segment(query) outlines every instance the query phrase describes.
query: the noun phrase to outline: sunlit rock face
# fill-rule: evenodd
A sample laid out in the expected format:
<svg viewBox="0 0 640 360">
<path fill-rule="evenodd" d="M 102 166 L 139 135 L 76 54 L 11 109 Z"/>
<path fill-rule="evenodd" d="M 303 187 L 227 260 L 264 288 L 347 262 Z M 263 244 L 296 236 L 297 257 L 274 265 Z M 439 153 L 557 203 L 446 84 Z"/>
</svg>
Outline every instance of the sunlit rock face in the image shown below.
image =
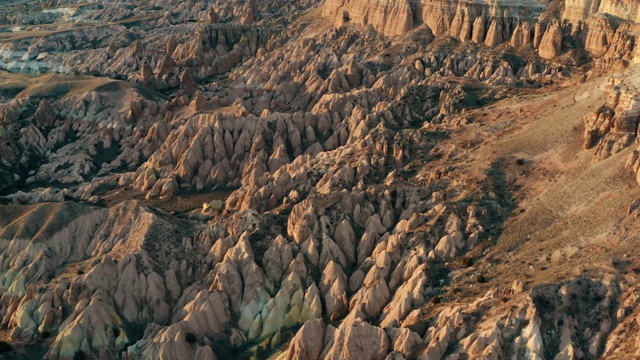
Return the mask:
<svg viewBox="0 0 640 360">
<path fill-rule="evenodd" d="M 628 29 L 628 25 L 638 22 L 638 4 L 634 2 L 575 0 L 567 1 L 558 18 L 549 17 L 548 13 L 553 11 L 548 2 L 535 0 L 519 1 L 420 1 L 414 2 L 348 1 L 331 0 L 326 2 L 323 8 L 323 15 L 337 27 L 348 24 L 369 25 L 379 32 L 389 36 L 403 35 L 424 23 L 435 36 L 446 34 L 463 42 L 470 42 L 495 47 L 507 42 L 516 47 L 529 46 L 539 50 L 540 57 L 552 60 L 567 51 L 566 43 L 563 49 L 563 38 L 571 37 L 575 44 L 586 49 L 593 57 L 603 57 L 611 47 L 617 55 L 621 52 L 619 41 L 635 42 L 637 34 L 634 30 Z M 620 19 L 629 23 L 620 27 L 615 19 Z M 605 66 L 610 66 L 612 60 L 604 60 Z"/>
<path fill-rule="evenodd" d="M 26 7 L 11 0 L 0 6 L 0 133 L 0 335 L 0 358 L 194 359 L 639 359 L 637 322 L 640 291 L 637 218 L 640 214 L 640 150 L 637 145 L 640 120 L 640 81 L 637 3 L 620 1 L 427 1 L 347 0 L 187 1 L 163 0 L 86 3 L 73 0 L 54 0 Z"/>
<path fill-rule="evenodd" d="M 324 4 L 324 15 L 332 19 L 336 27 L 351 22 L 362 25 L 371 25 L 377 30 L 389 36 L 402 34 L 421 24 L 426 24 L 436 36 L 447 32 L 453 26 L 453 36 L 459 36 L 463 24 L 469 27 L 468 31 L 473 32 L 474 22 L 479 18 L 489 22 L 486 26 L 485 32 L 489 27 L 492 20 L 496 18 L 502 20 L 507 18 L 509 22 L 518 19 L 528 20 L 534 18 L 545 9 L 545 2 L 536 0 L 514 1 L 459 1 L 455 0 L 429 1 L 425 0 L 417 1 L 350 1 L 330 0 Z M 478 32 L 481 28 L 477 27 L 474 31 Z"/>
<path fill-rule="evenodd" d="M 363 25 L 371 25 L 378 31 L 390 36 L 402 34 L 412 29 L 414 25 L 414 14 L 411 8 L 409 1 L 376 0 L 351 2 L 340 0 L 331 0 L 326 2 L 324 11 L 324 15 L 332 20 L 337 27 L 352 22 Z"/>
<path fill-rule="evenodd" d="M 470 13 L 472 23 L 475 17 L 482 16 L 486 18 L 516 18 L 524 20 L 534 19 L 547 8 L 550 2 L 538 0 L 520 0 L 516 1 L 498 0 L 482 0 L 478 1 L 460 0 L 431 0 L 409 1 L 357 1 L 327 0 L 324 6 L 324 14 L 331 18 L 336 26 L 351 22 L 363 25 L 370 24 L 377 30 L 391 36 L 400 34 L 420 24 L 426 24 L 437 36 L 448 30 L 457 14 Z M 584 21 L 596 14 L 608 14 L 629 21 L 638 22 L 638 3 L 633 1 L 593 0 L 567 0 L 564 5 L 561 17 L 572 22 Z"/>
</svg>

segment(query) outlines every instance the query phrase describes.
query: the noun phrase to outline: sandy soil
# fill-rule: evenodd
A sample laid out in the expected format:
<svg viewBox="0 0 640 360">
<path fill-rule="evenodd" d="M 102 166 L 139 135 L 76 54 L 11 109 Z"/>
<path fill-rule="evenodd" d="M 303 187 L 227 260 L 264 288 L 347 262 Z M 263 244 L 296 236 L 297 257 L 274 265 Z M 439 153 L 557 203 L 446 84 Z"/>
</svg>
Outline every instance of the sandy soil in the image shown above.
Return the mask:
<svg viewBox="0 0 640 360">
<path fill-rule="evenodd" d="M 466 133 L 451 136 L 451 143 L 463 148 L 473 135 L 485 138 L 482 144 L 450 160 L 457 165 L 460 178 L 480 182 L 490 168 L 499 169 L 507 185 L 505 194 L 514 207 L 503 224 L 496 224 L 497 235 L 468 253 L 475 263 L 462 273 L 484 276 L 488 281 L 484 284 L 477 284 L 474 276 L 455 276 L 447 291 L 459 301 L 466 296 L 477 296 L 494 287 L 508 288 L 514 280 L 522 280 L 526 285 L 567 280 L 583 273 L 598 278 L 608 269 L 628 272 L 640 265 L 632 256 L 640 243 L 637 227 L 627 216 L 627 208 L 640 194 L 633 176 L 622 169 L 632 147 L 598 163 L 593 160 L 594 149 L 584 150 L 582 144 L 583 124 L 581 114 L 586 114 L 604 101 L 603 85 L 607 79 L 599 79 L 559 91 L 532 95 L 519 95 L 466 114 L 476 122 L 460 131 Z M 447 264 L 449 269 L 465 268 L 458 264 Z"/>
</svg>

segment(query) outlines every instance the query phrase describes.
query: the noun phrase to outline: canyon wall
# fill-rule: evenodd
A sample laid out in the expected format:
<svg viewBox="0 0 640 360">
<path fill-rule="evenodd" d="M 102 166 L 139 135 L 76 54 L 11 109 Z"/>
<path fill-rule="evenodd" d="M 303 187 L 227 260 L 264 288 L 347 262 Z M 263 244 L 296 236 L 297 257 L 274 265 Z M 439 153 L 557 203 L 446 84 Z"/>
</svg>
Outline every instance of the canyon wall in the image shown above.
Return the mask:
<svg viewBox="0 0 640 360">
<path fill-rule="evenodd" d="M 358 1 L 336 0 L 328 0 L 323 12 L 324 16 L 332 19 L 334 25 L 339 26 L 352 22 L 363 25 L 367 25 L 371 24 L 376 30 L 390 36 L 399 35 L 404 33 L 412 29 L 414 25 L 413 19 L 414 15 L 408 0 L 364 0 Z"/>
<path fill-rule="evenodd" d="M 599 7 L 599 13 L 605 13 L 610 14 L 619 18 L 637 23 L 640 22 L 640 3 L 635 0 L 605 0 L 607 1 L 602 1 Z"/>
<path fill-rule="evenodd" d="M 590 17 L 598 13 L 603 14 L 609 14 L 623 20 L 634 22 L 640 22 L 640 12 L 639 14 L 640 5 L 637 1 L 631 0 L 566 0 L 564 10 L 562 15 L 563 19 L 574 21 L 581 21 L 586 20 Z"/>
<path fill-rule="evenodd" d="M 520 19 L 528 19 L 536 16 L 545 9 L 545 2 L 538 0 L 508 1 L 500 0 L 487 1 L 429 0 L 410 1 L 372 0 L 348 1 L 344 0 L 327 0 L 324 9 L 324 16 L 329 17 L 336 26 L 340 26 L 350 22 L 362 25 L 371 25 L 378 31 L 390 36 L 402 34 L 413 27 L 425 23 L 436 36 L 448 31 L 455 24 L 462 25 L 466 20 L 470 28 L 473 24 L 474 20 L 480 17 L 487 19 L 495 18 Z"/>
<path fill-rule="evenodd" d="M 556 9 L 554 4 L 539 0 L 506 1 L 502 0 L 420 0 L 416 1 L 366 0 L 353 1 L 339 0 L 327 0 L 322 13 L 337 27 L 347 24 L 370 25 L 377 31 L 388 36 L 400 35 L 424 23 L 437 36 L 447 33 L 452 37 L 464 42 L 483 43 L 491 47 L 506 43 L 516 47 L 535 47 L 542 58 L 552 59 L 575 47 L 584 48 L 595 58 L 603 58 L 595 69 L 611 68 L 615 62 L 625 66 L 635 58 L 637 38 L 637 28 L 636 23 L 640 22 L 640 3 L 634 1 L 592 0 L 567 0 L 564 6 Z"/>
</svg>

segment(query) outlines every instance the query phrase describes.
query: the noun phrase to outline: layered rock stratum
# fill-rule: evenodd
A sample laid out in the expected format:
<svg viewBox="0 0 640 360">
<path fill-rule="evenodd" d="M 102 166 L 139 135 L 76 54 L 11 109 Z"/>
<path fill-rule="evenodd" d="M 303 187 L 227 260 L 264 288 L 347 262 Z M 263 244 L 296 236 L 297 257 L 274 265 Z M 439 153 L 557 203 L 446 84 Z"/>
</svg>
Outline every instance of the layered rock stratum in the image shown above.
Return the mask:
<svg viewBox="0 0 640 360">
<path fill-rule="evenodd" d="M 606 0 L 383 0 L 153 1 L 10 0 L 0 6 L 0 359 L 95 359 L 639 359 L 640 273 L 638 217 L 640 213 L 640 90 L 639 9 L 636 1 Z"/>
</svg>

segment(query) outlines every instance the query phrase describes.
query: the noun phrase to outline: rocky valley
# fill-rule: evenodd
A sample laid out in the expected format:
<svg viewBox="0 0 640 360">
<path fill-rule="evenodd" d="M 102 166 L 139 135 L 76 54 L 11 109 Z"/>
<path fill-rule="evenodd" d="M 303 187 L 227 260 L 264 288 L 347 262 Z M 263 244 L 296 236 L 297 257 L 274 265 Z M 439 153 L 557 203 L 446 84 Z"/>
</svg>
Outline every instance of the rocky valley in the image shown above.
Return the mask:
<svg viewBox="0 0 640 360">
<path fill-rule="evenodd" d="M 640 139 L 640 2 L 629 0 L 125 0 L 6 0 L 0 6 L 0 358 L 13 359 L 421 359 L 550 359 L 640 359 Z"/>
</svg>

